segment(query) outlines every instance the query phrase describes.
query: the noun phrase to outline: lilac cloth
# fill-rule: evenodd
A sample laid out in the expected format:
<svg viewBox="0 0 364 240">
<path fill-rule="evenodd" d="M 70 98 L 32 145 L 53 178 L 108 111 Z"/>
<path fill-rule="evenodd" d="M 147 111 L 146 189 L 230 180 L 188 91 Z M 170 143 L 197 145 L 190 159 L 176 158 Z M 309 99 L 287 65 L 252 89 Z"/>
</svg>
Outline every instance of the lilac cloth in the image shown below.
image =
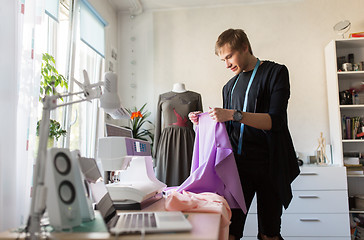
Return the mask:
<svg viewBox="0 0 364 240">
<path fill-rule="evenodd" d="M 246 207 L 244 197 L 236 164 L 232 149 L 224 123 L 218 123 L 212 120 L 208 113 L 202 113 L 199 118 L 199 124 L 196 129 L 196 134 L 190 175 L 180 186 L 175 188 L 176 191 L 181 192 L 184 190 L 196 193 L 209 192 L 217 193 L 225 198 L 231 208 L 241 208 L 246 214 Z"/>
</svg>

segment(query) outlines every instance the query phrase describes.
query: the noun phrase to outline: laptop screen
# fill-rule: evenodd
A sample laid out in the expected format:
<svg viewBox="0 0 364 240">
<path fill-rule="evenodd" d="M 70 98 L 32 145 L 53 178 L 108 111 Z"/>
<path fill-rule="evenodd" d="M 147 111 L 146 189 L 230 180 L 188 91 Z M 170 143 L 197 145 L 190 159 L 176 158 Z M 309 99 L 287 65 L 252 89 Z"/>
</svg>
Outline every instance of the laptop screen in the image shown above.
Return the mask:
<svg viewBox="0 0 364 240">
<path fill-rule="evenodd" d="M 106 130 L 105 132 L 107 137 L 114 136 L 126 137 L 133 138 L 132 131 L 133 130 L 123 127 L 117 126 L 110 124 L 106 123 L 105 126 Z"/>
<path fill-rule="evenodd" d="M 101 174 L 98 167 L 95 159 L 91 158 L 85 158 L 81 157 L 79 160 L 81 171 L 85 179 L 87 180 L 88 186 L 90 189 L 90 194 L 95 205 L 95 210 L 99 210 L 99 211 L 108 227 L 114 218 L 116 218 L 117 213 L 110 196 L 104 183 L 104 182 L 100 181 L 101 177 Z"/>
<path fill-rule="evenodd" d="M 108 228 L 112 227 L 117 220 L 117 212 L 114 206 L 111 198 L 107 190 L 103 197 L 97 202 L 95 206 L 95 210 L 98 210 L 102 216 L 105 222 L 105 223 L 108 227 Z M 106 188 L 103 182 L 98 182 L 97 184 L 103 185 L 105 188 L 106 191 Z"/>
</svg>

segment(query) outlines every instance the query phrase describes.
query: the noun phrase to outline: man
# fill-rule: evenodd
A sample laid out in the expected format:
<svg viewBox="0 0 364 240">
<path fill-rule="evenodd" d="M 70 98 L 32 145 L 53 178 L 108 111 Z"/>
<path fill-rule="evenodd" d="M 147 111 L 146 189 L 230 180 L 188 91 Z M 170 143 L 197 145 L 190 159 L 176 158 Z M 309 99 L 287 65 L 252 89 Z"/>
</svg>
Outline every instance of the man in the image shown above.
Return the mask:
<svg viewBox="0 0 364 240">
<path fill-rule="evenodd" d="M 228 29 L 219 36 L 215 46 L 215 53 L 235 75 L 223 88 L 223 108 L 213 108 L 209 110 L 209 115 L 218 122 L 225 122 L 233 150 L 239 173 L 246 203 L 248 210 L 255 194 L 257 198 L 258 224 L 258 239 L 283 239 L 280 234 L 282 206 L 287 208 L 292 198 L 291 183 L 299 173 L 296 155 L 288 128 L 287 119 L 287 108 L 290 90 L 288 69 L 284 66 L 270 61 L 261 61 L 254 55 L 248 37 L 242 29 Z M 230 228 L 230 239 L 238 239 L 242 238 L 246 216 L 241 209 L 232 209 L 232 216 Z M 193 123 L 198 124 L 198 112 L 193 112 L 188 115 Z"/>
</svg>

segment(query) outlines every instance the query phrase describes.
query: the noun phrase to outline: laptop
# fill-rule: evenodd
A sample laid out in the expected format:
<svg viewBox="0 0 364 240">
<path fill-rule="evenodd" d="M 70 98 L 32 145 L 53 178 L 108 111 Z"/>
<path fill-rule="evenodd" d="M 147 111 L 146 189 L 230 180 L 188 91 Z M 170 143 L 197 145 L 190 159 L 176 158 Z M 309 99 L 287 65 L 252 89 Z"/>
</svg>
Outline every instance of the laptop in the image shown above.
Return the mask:
<svg viewBox="0 0 364 240">
<path fill-rule="evenodd" d="M 168 232 L 178 232 L 189 231 L 192 229 L 192 225 L 190 223 L 186 218 L 182 212 L 176 211 L 166 211 L 160 212 L 156 211 L 152 212 L 135 211 L 127 212 L 117 213 L 113 205 L 110 195 L 107 192 L 102 199 L 96 204 L 96 209 L 100 211 L 101 214 L 104 219 L 105 223 L 111 234 L 118 235 L 125 233 L 145 233 Z"/>
<path fill-rule="evenodd" d="M 127 128 L 114 125 L 107 123 L 105 125 L 105 132 L 107 137 L 115 136 L 126 137 L 132 138 L 133 137 L 132 132 L 132 130 Z"/>
<path fill-rule="evenodd" d="M 92 181 L 90 184 L 91 194 L 95 203 L 96 203 L 95 209 L 99 211 L 110 233 L 116 235 L 128 233 L 141 233 L 174 232 L 182 232 L 191 230 L 192 226 L 183 213 L 179 211 L 156 211 L 152 212 L 132 211 L 117 213 L 116 209 L 114 206 L 111 198 L 104 183 L 100 181 L 96 183 Z M 83 167 L 80 169 L 94 169 L 98 167 L 95 159 L 87 159 L 87 164 L 83 163 Z M 92 178 L 97 179 L 100 175 L 98 171 L 97 177 Z"/>
</svg>

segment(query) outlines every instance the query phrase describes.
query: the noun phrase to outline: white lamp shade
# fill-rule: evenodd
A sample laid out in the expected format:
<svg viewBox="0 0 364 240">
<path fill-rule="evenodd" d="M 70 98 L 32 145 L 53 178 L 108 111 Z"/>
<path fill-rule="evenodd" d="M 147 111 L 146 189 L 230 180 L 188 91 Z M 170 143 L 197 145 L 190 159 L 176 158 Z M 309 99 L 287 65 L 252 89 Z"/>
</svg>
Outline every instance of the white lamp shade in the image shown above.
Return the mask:
<svg viewBox="0 0 364 240">
<path fill-rule="evenodd" d="M 117 76 L 115 73 L 111 72 L 106 72 L 104 76 L 104 89 L 103 93 L 100 98 L 100 105 L 106 112 L 115 110 L 120 108 L 121 107 L 121 103 L 119 97 L 117 93 Z"/>
</svg>

